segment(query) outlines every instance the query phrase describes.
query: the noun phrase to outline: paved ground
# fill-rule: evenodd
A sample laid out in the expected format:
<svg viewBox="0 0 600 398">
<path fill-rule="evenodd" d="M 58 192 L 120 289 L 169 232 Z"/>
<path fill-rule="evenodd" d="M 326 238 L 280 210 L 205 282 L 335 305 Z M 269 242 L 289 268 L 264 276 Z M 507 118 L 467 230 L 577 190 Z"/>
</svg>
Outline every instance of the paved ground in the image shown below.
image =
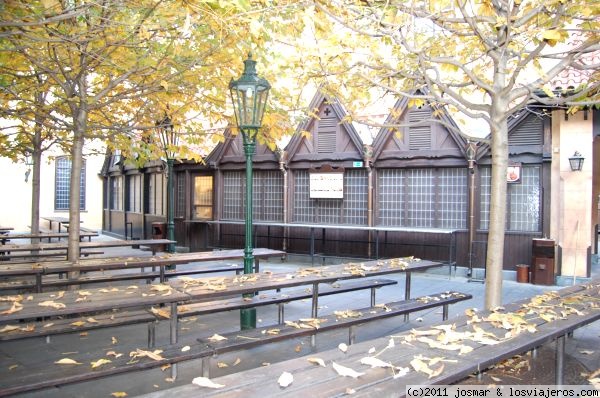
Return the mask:
<svg viewBox="0 0 600 398">
<path fill-rule="evenodd" d="M 107 330 L 92 331 L 83 336 L 76 334 L 53 337 L 50 345 L 42 339 L 32 339 L 15 343 L 0 343 L 0 363 L 4 372 L 6 364 L 30 365 L 46 355 L 64 355 L 90 361 L 100 359 L 98 355 L 85 358 L 84 352 L 105 352 L 111 350 L 127 354 L 136 348 L 145 348 L 146 338 L 146 325 L 138 325 Z M 23 395 L 30 397 L 109 397 L 112 392 L 125 391 L 130 397 L 190 382 L 192 378 L 199 375 L 200 370 L 198 361 L 178 365 L 178 380 L 172 381 L 168 370 L 152 370 Z M 488 372 L 483 378 L 466 380 L 465 383 L 491 383 L 501 380 L 501 384 L 552 384 L 554 380 L 553 370 L 554 354 L 551 346 L 538 349 L 535 359 L 529 355 L 520 356 Z M 212 360 L 211 378 L 311 353 L 310 339 L 296 339 L 290 341 L 221 356 Z M 444 268 L 441 273 L 413 274 L 412 296 L 424 295 L 447 290 L 455 290 L 472 294 L 474 299 L 450 307 L 450 317 L 462 314 L 466 308 L 483 308 L 484 296 L 484 283 L 470 282 L 458 272 L 449 277 L 448 268 Z M 600 368 L 600 322 L 596 323 L 575 332 L 574 337 L 567 340 L 567 384 L 580 384 L 584 382 L 582 374 Z M 186 319 L 181 328 L 180 341 L 193 341 L 197 336 L 234 331 L 239 323 L 239 311 Z M 400 317 L 369 324 L 356 330 L 357 341 L 395 333 L 432 322 L 438 322 L 441 318 L 441 308 L 414 314 L 407 324 Z M 368 291 L 329 296 L 320 299 L 321 312 L 328 313 L 335 310 L 368 306 L 370 297 Z M 503 289 L 503 302 L 507 303 L 532 296 L 548 290 L 556 290 L 558 286 L 543 286 L 520 283 L 506 280 Z M 291 257 L 285 263 L 278 259 L 261 263 L 261 270 L 271 270 L 277 272 L 291 271 L 300 266 L 311 265 L 308 258 Z M 393 275 L 389 277 L 398 280 L 399 286 L 384 287 L 378 291 L 377 301 L 382 302 L 403 299 L 404 275 Z M 339 331 L 317 336 L 316 350 L 330 349 L 347 340 L 347 332 Z M 310 316 L 311 307 L 309 300 L 286 304 L 286 319 L 296 319 Z M 276 323 L 278 310 L 274 305 L 257 309 L 257 318 L 260 325 Z M 151 255 L 139 250 L 118 248 L 106 250 L 105 255 Z M 168 342 L 168 325 L 164 321 L 157 330 L 157 345 Z M 594 276 L 600 276 L 600 272 L 594 268 Z M 117 344 L 113 344 L 113 337 L 117 340 Z"/>
</svg>

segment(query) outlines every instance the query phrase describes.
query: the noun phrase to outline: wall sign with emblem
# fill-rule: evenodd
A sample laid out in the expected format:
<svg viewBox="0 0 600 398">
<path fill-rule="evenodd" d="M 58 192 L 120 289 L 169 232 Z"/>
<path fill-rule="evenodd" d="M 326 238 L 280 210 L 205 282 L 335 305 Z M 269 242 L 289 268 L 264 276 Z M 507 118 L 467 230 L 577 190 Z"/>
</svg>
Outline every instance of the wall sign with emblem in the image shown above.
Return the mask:
<svg viewBox="0 0 600 398">
<path fill-rule="evenodd" d="M 309 197 L 312 199 L 320 199 L 324 198 L 331 199 L 343 199 L 344 187 L 343 188 L 344 176 L 344 168 L 334 168 L 328 165 L 326 165 L 318 169 L 310 169 L 309 172 Z"/>
<path fill-rule="evenodd" d="M 521 181 L 521 163 L 510 163 L 507 168 L 507 182 L 510 183 L 520 183 Z"/>
</svg>

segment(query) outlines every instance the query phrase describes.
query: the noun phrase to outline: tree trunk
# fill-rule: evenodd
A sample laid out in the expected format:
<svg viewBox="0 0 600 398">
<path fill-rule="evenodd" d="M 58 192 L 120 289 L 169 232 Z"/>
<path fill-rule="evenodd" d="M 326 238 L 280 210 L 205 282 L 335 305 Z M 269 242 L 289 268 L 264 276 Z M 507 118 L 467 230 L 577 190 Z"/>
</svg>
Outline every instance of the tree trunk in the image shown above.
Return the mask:
<svg viewBox="0 0 600 398">
<path fill-rule="evenodd" d="M 80 240 L 80 201 L 81 179 L 81 173 L 83 162 L 83 150 L 87 115 L 85 109 L 82 108 L 78 109 L 77 116 L 74 120 L 73 144 L 71 154 L 71 168 L 70 181 L 69 204 L 69 225 L 68 248 L 68 260 L 74 263 L 78 262 L 80 258 L 79 252 L 80 250 L 79 244 Z M 79 277 L 74 272 L 70 277 Z"/>
<path fill-rule="evenodd" d="M 486 310 L 502 305 L 503 265 L 504 239 L 505 234 L 507 193 L 506 173 L 508 161 L 508 129 L 506 120 L 503 122 L 496 126 L 492 130 L 492 171 L 489 228 L 488 243 L 486 263 L 486 291 L 485 304 Z"/>
<path fill-rule="evenodd" d="M 40 225 L 39 218 L 40 220 L 40 212 L 39 208 L 40 200 L 41 174 L 41 159 L 42 155 L 41 144 L 41 133 L 40 129 L 36 127 L 32 144 L 33 147 L 31 157 L 33 165 L 32 166 L 32 181 L 31 204 L 31 214 L 30 225 L 32 234 L 38 234 Z"/>
</svg>

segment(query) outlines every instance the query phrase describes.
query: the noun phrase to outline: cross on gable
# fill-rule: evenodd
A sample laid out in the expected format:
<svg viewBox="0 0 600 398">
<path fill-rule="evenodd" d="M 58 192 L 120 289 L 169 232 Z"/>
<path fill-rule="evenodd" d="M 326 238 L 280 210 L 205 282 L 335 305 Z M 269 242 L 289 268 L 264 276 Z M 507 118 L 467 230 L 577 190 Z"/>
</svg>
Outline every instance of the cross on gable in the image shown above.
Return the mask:
<svg viewBox="0 0 600 398">
<path fill-rule="evenodd" d="M 329 115 L 331 112 L 329 108 L 326 108 L 324 112 L 326 116 L 330 116 Z"/>
</svg>

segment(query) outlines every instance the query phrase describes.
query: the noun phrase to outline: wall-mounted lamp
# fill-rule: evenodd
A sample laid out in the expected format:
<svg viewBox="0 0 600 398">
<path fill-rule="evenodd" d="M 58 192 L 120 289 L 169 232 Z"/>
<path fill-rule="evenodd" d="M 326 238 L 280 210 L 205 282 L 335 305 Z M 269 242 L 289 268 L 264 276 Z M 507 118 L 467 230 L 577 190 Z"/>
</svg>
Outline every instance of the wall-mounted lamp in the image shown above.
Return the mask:
<svg viewBox="0 0 600 398">
<path fill-rule="evenodd" d="M 477 142 L 471 141 L 467 141 L 466 153 L 468 164 L 468 168 L 471 174 L 475 172 L 474 168 L 476 161 L 475 159 L 477 151 Z"/>
<path fill-rule="evenodd" d="M 570 166 L 572 171 L 581 171 L 583 166 L 583 163 L 585 158 L 577 151 L 575 151 L 574 155 L 570 157 L 569 156 L 569 160 Z"/>
</svg>

